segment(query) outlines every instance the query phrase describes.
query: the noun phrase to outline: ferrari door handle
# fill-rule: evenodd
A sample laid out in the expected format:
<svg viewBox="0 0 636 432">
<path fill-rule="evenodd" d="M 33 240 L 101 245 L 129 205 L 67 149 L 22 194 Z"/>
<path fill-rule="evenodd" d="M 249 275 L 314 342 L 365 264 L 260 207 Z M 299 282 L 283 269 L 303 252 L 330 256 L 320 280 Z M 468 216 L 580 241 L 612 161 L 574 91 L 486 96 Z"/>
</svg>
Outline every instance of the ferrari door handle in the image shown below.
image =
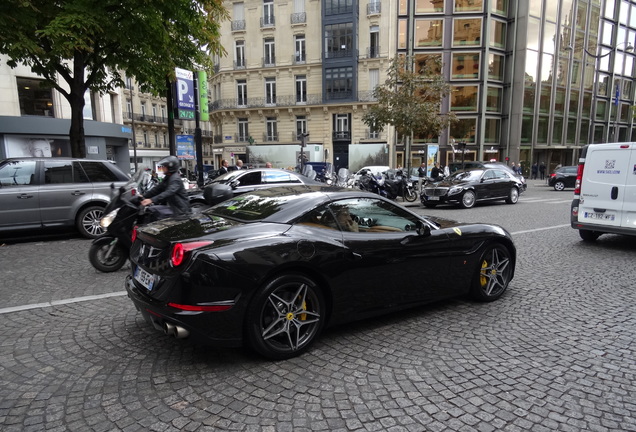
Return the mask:
<svg viewBox="0 0 636 432">
<path fill-rule="evenodd" d="M 354 252 L 351 253 L 353 260 L 360 260 L 362 259 L 362 255 L 358 253 Z"/>
<path fill-rule="evenodd" d="M 71 195 L 76 196 L 84 195 L 85 193 L 85 192 L 77 190 L 73 192 L 72 191 Z"/>
<path fill-rule="evenodd" d="M 23 194 L 17 196 L 18 199 L 26 199 L 33 198 L 33 195 Z"/>
</svg>

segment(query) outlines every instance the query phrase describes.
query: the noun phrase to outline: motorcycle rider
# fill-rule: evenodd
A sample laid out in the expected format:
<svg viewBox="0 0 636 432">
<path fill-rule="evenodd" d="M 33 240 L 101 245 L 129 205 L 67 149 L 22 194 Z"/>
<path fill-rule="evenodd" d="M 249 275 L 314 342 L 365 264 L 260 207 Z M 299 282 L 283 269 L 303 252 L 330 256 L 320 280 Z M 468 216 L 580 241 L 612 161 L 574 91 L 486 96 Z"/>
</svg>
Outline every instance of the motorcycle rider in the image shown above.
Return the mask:
<svg viewBox="0 0 636 432">
<path fill-rule="evenodd" d="M 164 176 L 163 181 L 154 187 L 144 195 L 144 199 L 141 201 L 141 205 L 146 206 L 155 203 L 166 202 L 175 216 L 180 215 L 187 215 L 191 214 L 191 210 L 183 182 L 179 174 L 179 161 L 177 157 L 171 155 L 158 162 L 158 169 L 163 170 Z"/>
</svg>

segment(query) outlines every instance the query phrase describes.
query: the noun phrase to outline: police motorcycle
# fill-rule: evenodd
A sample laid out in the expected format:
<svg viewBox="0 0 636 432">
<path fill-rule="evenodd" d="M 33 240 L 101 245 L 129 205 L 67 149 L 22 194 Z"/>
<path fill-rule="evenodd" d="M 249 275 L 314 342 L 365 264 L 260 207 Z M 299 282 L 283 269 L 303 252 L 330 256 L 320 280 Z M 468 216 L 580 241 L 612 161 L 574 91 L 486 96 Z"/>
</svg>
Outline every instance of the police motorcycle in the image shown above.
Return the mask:
<svg viewBox="0 0 636 432">
<path fill-rule="evenodd" d="M 119 270 L 127 261 L 132 243 L 132 232 L 135 226 L 145 224 L 172 216 L 166 212 L 166 206 L 142 206 L 143 194 L 148 192 L 154 185 L 152 178 L 148 170 L 142 168 L 123 186 L 119 188 L 117 196 L 113 197 L 104 211 L 100 224 L 105 231 L 103 235 L 94 240 L 89 250 L 89 260 L 94 268 L 102 272 L 113 272 Z M 222 187 L 204 189 L 204 198 L 209 206 L 233 197 L 231 187 L 224 185 L 218 185 Z"/>
</svg>

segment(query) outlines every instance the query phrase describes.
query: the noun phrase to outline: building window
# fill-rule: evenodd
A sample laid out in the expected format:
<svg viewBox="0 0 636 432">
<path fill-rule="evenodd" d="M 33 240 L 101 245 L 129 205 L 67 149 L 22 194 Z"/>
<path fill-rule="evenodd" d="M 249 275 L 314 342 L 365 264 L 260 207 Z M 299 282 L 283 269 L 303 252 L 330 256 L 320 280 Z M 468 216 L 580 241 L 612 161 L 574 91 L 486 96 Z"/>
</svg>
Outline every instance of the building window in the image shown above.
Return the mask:
<svg viewBox="0 0 636 432">
<path fill-rule="evenodd" d="M 488 87 L 487 93 L 486 104 L 486 111 L 491 112 L 501 112 L 502 108 L 502 99 L 503 89 L 496 87 Z"/>
<path fill-rule="evenodd" d="M 485 134 L 485 143 L 492 144 L 499 143 L 500 139 L 500 120 L 493 118 L 486 118 L 485 121 L 485 128 L 484 126 Z"/>
<path fill-rule="evenodd" d="M 350 99 L 353 95 L 353 72 L 352 67 L 343 67 L 341 68 L 331 68 L 325 70 L 325 91 L 327 100 Z"/>
<path fill-rule="evenodd" d="M 143 133 L 143 142 L 145 147 L 150 147 L 149 139 L 148 136 L 148 132 L 144 130 Z"/>
<path fill-rule="evenodd" d="M 454 25 L 453 34 L 453 46 L 479 46 L 481 42 L 481 38 L 482 18 L 474 18 L 472 19 L 456 19 L 453 21 Z"/>
<path fill-rule="evenodd" d="M 379 45 L 380 38 L 379 37 L 379 26 L 372 26 L 370 30 L 370 38 L 368 58 L 375 58 L 379 57 L 380 46 Z"/>
<path fill-rule="evenodd" d="M 141 104 L 141 112 L 142 120 L 145 121 L 146 121 L 147 109 L 146 104 L 147 103 L 143 102 Z"/>
<path fill-rule="evenodd" d="M 273 38 L 264 39 L 264 57 L 263 66 L 275 66 L 275 46 Z"/>
<path fill-rule="evenodd" d="M 276 117 L 267 117 L 266 120 L 266 134 L 265 141 L 278 141 L 277 128 L 277 121 Z"/>
<path fill-rule="evenodd" d="M 479 12 L 483 10 L 483 0 L 455 0 L 455 12 Z"/>
<path fill-rule="evenodd" d="M 245 41 L 241 40 L 235 42 L 235 68 L 240 69 L 244 68 L 246 67 L 245 60 Z"/>
<path fill-rule="evenodd" d="M 275 22 L 274 15 L 274 4 L 273 0 L 263 0 L 263 15 L 261 24 L 263 28 L 264 27 L 274 26 Z"/>
<path fill-rule="evenodd" d="M 233 12 L 231 25 L 232 31 L 243 31 L 246 27 L 245 23 L 244 2 L 233 3 Z"/>
<path fill-rule="evenodd" d="M 296 89 L 296 103 L 300 103 L 302 104 L 307 102 L 307 81 L 305 75 L 300 75 L 295 77 Z"/>
<path fill-rule="evenodd" d="M 491 3 L 491 11 L 494 13 L 502 15 L 507 16 L 507 10 L 508 0 L 492 0 Z"/>
<path fill-rule="evenodd" d="M 265 78 L 265 94 L 266 98 L 265 103 L 267 105 L 276 105 L 276 82 L 275 78 Z"/>
<path fill-rule="evenodd" d="M 407 20 L 403 19 L 400 19 L 398 23 L 398 49 L 406 49 L 407 47 Z"/>
<path fill-rule="evenodd" d="M 464 112 L 469 111 L 477 111 L 478 91 L 478 86 L 453 86 L 451 96 L 451 111 L 460 111 Z"/>
<path fill-rule="evenodd" d="M 52 90 L 49 88 L 40 87 L 45 81 L 36 79 L 24 78 L 16 78 L 21 115 L 26 115 L 54 117 L 54 110 L 52 94 Z"/>
<path fill-rule="evenodd" d="M 480 61 L 480 53 L 454 53 L 452 57 L 452 70 L 451 79 L 479 79 Z"/>
<path fill-rule="evenodd" d="M 247 142 L 248 140 L 249 135 L 248 128 L 248 119 L 246 118 L 238 118 L 237 121 L 237 125 L 238 127 L 237 131 L 238 133 L 236 141 L 239 142 Z"/>
<path fill-rule="evenodd" d="M 415 13 L 419 14 L 428 13 L 439 13 L 444 11 L 443 2 L 430 0 L 416 0 L 415 9 Z M 400 1 L 400 8 L 402 16 L 407 13 L 406 8 L 406 2 Z M 402 3 L 404 3 L 404 8 L 402 8 Z"/>
<path fill-rule="evenodd" d="M 442 47 L 443 27 L 443 20 L 439 19 L 417 19 L 415 25 L 415 38 L 414 43 L 416 48 L 437 47 Z"/>
<path fill-rule="evenodd" d="M 242 107 L 246 107 L 247 105 L 247 84 L 246 80 L 237 80 L 237 106 Z"/>
<path fill-rule="evenodd" d="M 349 114 L 335 114 L 333 118 L 334 124 L 333 123 L 334 133 L 334 139 L 350 139 L 350 125 Z"/>
<path fill-rule="evenodd" d="M 349 13 L 353 12 L 353 0 L 325 0 L 325 15 L 333 15 Z"/>
<path fill-rule="evenodd" d="M 496 48 L 505 49 L 505 42 L 506 24 L 496 20 L 492 20 L 491 25 L 490 46 Z"/>
<path fill-rule="evenodd" d="M 159 135 L 156 131 L 154 134 L 154 146 L 158 148 L 159 146 Z"/>
<path fill-rule="evenodd" d="M 126 107 L 127 113 L 125 113 L 125 117 L 128 119 L 132 119 L 133 113 L 132 105 L 132 101 L 129 99 L 127 99 L 126 102 Z"/>
<path fill-rule="evenodd" d="M 157 117 L 157 106 L 156 104 L 152 104 L 151 111 L 152 109 L 152 121 L 156 121 Z"/>
<path fill-rule="evenodd" d="M 333 58 L 350 57 L 353 52 L 353 24 L 352 22 L 338 24 L 328 25 L 325 26 L 325 58 Z"/>
<path fill-rule="evenodd" d="M 296 139 L 300 139 L 298 137 L 299 135 L 307 133 L 307 121 L 306 116 L 296 116 Z"/>
<path fill-rule="evenodd" d="M 457 142 L 475 143 L 475 138 L 476 124 L 477 120 L 476 118 L 460 118 L 450 126 L 449 137 Z"/>
<path fill-rule="evenodd" d="M 301 63 L 302 64 L 306 62 L 306 56 L 305 35 L 295 35 L 295 53 L 294 62 L 297 64 Z"/>
<path fill-rule="evenodd" d="M 163 122 L 167 122 L 167 113 L 166 106 L 162 105 L 161 108 L 162 123 Z"/>
<path fill-rule="evenodd" d="M 489 58 L 488 79 L 500 81 L 503 81 L 504 77 L 504 58 L 502 55 L 494 54 L 490 54 Z"/>
</svg>

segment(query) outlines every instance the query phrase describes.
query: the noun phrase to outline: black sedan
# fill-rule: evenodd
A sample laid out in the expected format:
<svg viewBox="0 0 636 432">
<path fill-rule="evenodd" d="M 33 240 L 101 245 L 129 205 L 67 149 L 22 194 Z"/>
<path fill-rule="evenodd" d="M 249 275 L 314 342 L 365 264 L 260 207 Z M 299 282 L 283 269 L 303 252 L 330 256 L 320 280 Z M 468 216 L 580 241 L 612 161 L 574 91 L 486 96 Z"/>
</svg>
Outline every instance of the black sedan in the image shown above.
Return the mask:
<svg viewBox="0 0 636 432">
<path fill-rule="evenodd" d="M 248 192 L 267 188 L 308 184 L 309 185 L 320 185 L 321 183 L 310 179 L 298 173 L 285 170 L 269 168 L 263 168 L 261 169 L 239 170 L 231 171 L 214 179 L 205 187 L 208 189 L 213 189 L 219 185 L 226 185 L 231 187 L 235 196 Z M 192 206 L 206 205 L 206 201 L 202 190 L 196 190 L 188 194 L 189 200 Z"/>
<path fill-rule="evenodd" d="M 549 177 L 548 181 L 548 185 L 552 187 L 557 191 L 562 191 L 566 188 L 574 188 L 575 186 L 578 170 L 578 166 L 564 166 L 559 168 Z"/>
<path fill-rule="evenodd" d="M 422 204 L 427 207 L 433 207 L 443 203 L 451 203 L 458 204 L 464 208 L 472 208 L 477 202 L 499 200 L 504 200 L 509 204 L 517 203 L 520 195 L 525 189 L 523 182 L 516 176 L 505 170 L 496 168 L 482 168 L 456 172 L 439 183 L 427 183 L 422 190 L 421 199 Z"/>
<path fill-rule="evenodd" d="M 131 252 L 132 273 L 126 280 L 127 293 L 145 320 L 159 330 L 179 338 L 190 337 L 194 342 L 222 346 L 248 346 L 271 360 L 290 358 L 306 350 L 325 326 L 357 320 L 446 298 L 469 294 L 478 301 L 494 301 L 502 295 L 515 274 L 516 249 L 509 233 L 499 226 L 480 224 L 463 224 L 443 219 L 422 217 L 375 194 L 333 187 L 297 186 L 250 192 L 223 202 L 187 219 L 168 219 L 138 228 Z"/>
</svg>

